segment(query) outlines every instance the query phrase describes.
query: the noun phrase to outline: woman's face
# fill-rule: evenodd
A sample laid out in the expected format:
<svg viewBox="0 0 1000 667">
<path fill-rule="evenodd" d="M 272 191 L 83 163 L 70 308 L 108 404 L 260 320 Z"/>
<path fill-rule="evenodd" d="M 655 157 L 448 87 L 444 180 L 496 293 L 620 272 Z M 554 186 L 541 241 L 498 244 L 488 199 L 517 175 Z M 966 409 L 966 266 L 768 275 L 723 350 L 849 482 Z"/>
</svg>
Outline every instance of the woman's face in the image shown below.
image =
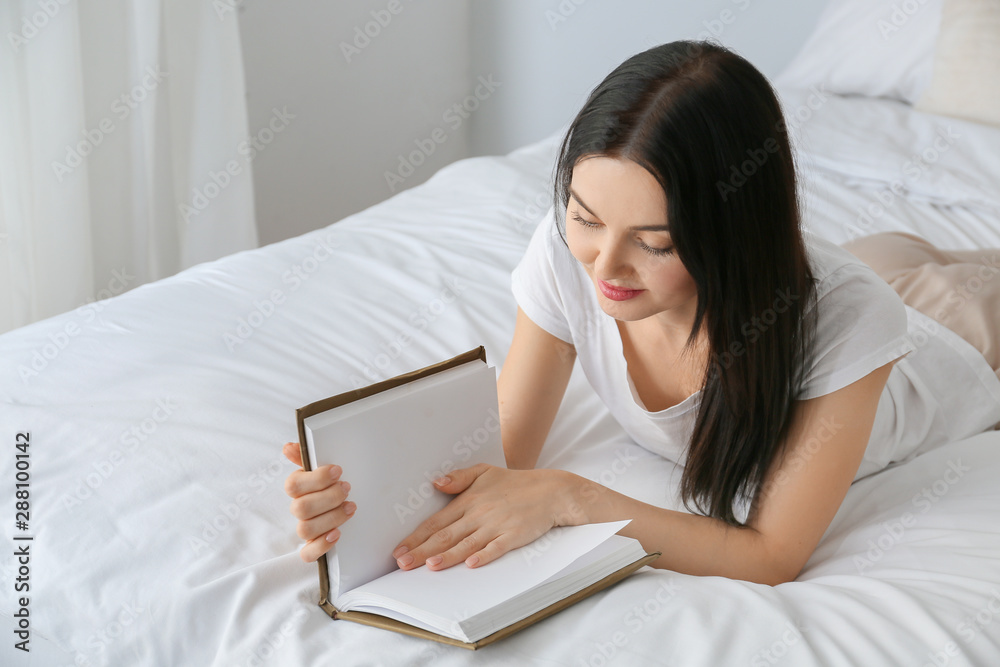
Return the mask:
<svg viewBox="0 0 1000 667">
<path fill-rule="evenodd" d="M 593 282 L 602 308 L 609 315 L 622 321 L 635 321 L 657 316 L 666 327 L 688 333 L 697 307 L 696 284 L 677 256 L 667 226 L 665 193 L 654 177 L 644 168 L 629 160 L 605 157 L 593 157 L 578 161 L 573 170 L 566 216 L 566 240 L 572 254 L 582 265 Z M 635 293 L 616 293 L 601 285 L 601 281 L 615 287 L 642 291 Z"/>
</svg>

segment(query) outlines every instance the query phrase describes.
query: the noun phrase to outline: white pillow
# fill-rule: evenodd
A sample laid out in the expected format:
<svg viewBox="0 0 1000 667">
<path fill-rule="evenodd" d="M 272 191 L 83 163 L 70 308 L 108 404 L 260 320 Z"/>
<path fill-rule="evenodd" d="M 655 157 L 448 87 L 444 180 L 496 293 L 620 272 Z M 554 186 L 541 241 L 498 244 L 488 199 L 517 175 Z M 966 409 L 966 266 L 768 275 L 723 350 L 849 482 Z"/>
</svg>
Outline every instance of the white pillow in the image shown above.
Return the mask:
<svg viewBox="0 0 1000 667">
<path fill-rule="evenodd" d="M 961 118 L 1000 126 L 1000 3 L 996 0 L 944 0 L 940 33 L 937 41 L 931 83 L 914 106 L 916 110 Z"/>
<path fill-rule="evenodd" d="M 890 98 L 914 104 L 929 85 L 933 69 L 934 49 L 940 21 L 942 0 L 831 0 L 821 15 L 816 28 L 787 68 L 773 80 L 776 86 L 807 89 L 814 86 L 834 94 Z"/>
</svg>

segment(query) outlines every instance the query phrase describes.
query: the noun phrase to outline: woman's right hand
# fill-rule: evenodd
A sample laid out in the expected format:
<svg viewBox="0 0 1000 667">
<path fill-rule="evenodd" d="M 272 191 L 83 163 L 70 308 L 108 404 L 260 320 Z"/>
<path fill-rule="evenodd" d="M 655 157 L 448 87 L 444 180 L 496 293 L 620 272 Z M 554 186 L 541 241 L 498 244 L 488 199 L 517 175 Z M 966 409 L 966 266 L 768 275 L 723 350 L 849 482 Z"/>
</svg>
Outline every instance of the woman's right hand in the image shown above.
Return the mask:
<svg viewBox="0 0 1000 667">
<path fill-rule="evenodd" d="M 341 468 L 333 463 L 308 472 L 301 468 L 302 464 L 299 444 L 290 442 L 284 445 L 283 454 L 293 463 L 301 467 L 287 476 L 285 487 L 286 494 L 293 498 L 290 507 L 291 512 L 298 520 L 296 533 L 308 542 L 300 551 L 301 558 L 306 562 L 314 562 L 334 545 L 340 536 L 339 527 L 353 515 L 356 509 L 356 503 L 345 501 L 351 484 L 340 480 Z"/>
</svg>

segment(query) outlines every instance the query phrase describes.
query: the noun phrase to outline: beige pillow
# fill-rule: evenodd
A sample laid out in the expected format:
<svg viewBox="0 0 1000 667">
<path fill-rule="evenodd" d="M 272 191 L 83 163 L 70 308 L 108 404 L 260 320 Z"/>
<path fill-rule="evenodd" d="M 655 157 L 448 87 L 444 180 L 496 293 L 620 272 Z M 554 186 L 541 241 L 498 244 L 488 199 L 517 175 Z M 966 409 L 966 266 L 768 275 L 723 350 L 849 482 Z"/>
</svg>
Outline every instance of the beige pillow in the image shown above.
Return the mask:
<svg viewBox="0 0 1000 667">
<path fill-rule="evenodd" d="M 933 70 L 931 83 L 914 106 L 917 110 L 1000 126 L 1000 0 L 943 0 L 940 29 L 935 47 Z"/>
</svg>

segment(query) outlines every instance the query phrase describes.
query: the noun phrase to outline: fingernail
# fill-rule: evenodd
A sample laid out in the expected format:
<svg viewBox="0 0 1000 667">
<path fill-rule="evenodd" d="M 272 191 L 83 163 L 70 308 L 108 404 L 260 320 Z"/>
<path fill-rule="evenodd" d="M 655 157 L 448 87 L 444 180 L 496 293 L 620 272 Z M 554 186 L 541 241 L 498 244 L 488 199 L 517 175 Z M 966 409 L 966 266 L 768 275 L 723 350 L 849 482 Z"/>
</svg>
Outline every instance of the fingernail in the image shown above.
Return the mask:
<svg viewBox="0 0 1000 667">
<path fill-rule="evenodd" d="M 327 534 L 325 538 L 327 542 L 334 542 L 338 538 L 340 533 L 338 529 L 335 528 Z"/>
<path fill-rule="evenodd" d="M 478 564 L 480 559 L 477 555 L 473 555 L 465 560 L 466 565 L 470 567 L 474 567 Z"/>
<path fill-rule="evenodd" d="M 342 482 L 342 487 L 344 492 L 346 493 L 350 491 L 351 487 L 350 483 L 348 482 Z"/>
<path fill-rule="evenodd" d="M 342 469 L 337 465 L 333 465 L 330 469 L 330 477 L 333 479 L 337 479 L 340 475 L 342 473 Z"/>
<path fill-rule="evenodd" d="M 357 507 L 355 503 L 351 502 L 346 502 L 343 506 L 345 514 L 352 516 L 355 512 Z"/>
<path fill-rule="evenodd" d="M 438 556 L 434 556 L 427 559 L 426 564 L 429 566 L 436 566 L 442 563 L 443 559 L 439 554 Z"/>
<path fill-rule="evenodd" d="M 444 476 L 438 478 L 434 480 L 434 484 L 440 486 L 446 485 L 451 482 L 450 477 Z"/>
<path fill-rule="evenodd" d="M 409 550 L 406 546 L 400 546 L 392 554 L 394 558 L 399 558 Z"/>
<path fill-rule="evenodd" d="M 405 554 L 400 558 L 396 559 L 400 567 L 405 567 L 409 565 L 413 562 L 413 558 L 412 554 Z"/>
</svg>

